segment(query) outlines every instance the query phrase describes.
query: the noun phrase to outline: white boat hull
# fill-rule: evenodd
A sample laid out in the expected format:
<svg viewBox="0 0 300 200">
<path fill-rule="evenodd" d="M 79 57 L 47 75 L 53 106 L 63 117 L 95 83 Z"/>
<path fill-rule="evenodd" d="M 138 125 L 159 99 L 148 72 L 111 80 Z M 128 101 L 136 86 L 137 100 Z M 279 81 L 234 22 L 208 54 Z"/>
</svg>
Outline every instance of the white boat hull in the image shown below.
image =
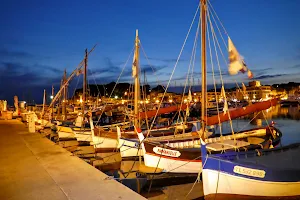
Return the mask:
<svg viewBox="0 0 300 200">
<path fill-rule="evenodd" d="M 64 127 L 58 126 L 57 131 L 59 139 L 61 140 L 76 139 L 75 136 L 75 135 L 70 127 Z"/>
<path fill-rule="evenodd" d="M 73 131 L 78 142 L 92 142 L 93 140 L 91 131 L 83 131 L 85 132 L 81 131 L 77 131 L 73 130 Z"/>
<path fill-rule="evenodd" d="M 281 197 L 296 196 L 300 194 L 300 182 L 274 182 L 257 180 L 241 177 L 231 175 L 226 173 L 213 170 L 209 169 L 204 169 L 202 173 L 204 194 L 207 198 L 211 197 L 213 199 L 216 195 L 217 199 L 227 199 L 234 198 L 236 199 L 240 197 L 244 199 L 249 198 L 257 197 L 257 199 L 265 197 Z"/>
<path fill-rule="evenodd" d="M 93 136 L 93 140 L 92 144 L 94 145 L 95 151 L 100 153 L 101 152 L 109 152 L 117 150 L 119 148 L 118 141 L 118 140 L 106 137 Z"/>
<path fill-rule="evenodd" d="M 188 161 L 182 160 L 178 160 L 161 156 L 156 156 L 146 153 L 144 155 L 144 162 L 146 166 L 151 167 L 163 169 L 164 172 L 181 173 L 198 173 L 202 171 L 202 162 L 200 161 L 191 161 L 193 160 Z"/>
<path fill-rule="evenodd" d="M 124 139 L 120 138 L 119 141 L 119 146 L 122 159 L 123 158 L 128 158 L 133 157 L 142 156 L 142 150 L 138 148 L 138 141 Z"/>
</svg>

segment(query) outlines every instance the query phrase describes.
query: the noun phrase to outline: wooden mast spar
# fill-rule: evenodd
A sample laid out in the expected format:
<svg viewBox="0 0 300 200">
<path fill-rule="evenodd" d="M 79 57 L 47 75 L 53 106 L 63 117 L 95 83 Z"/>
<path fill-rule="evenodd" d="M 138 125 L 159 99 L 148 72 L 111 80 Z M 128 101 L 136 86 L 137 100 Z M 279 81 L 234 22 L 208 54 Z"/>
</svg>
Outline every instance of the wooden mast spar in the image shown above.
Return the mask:
<svg viewBox="0 0 300 200">
<path fill-rule="evenodd" d="M 85 109 L 86 95 L 86 90 L 87 84 L 86 86 L 87 78 L 87 68 L 88 56 L 88 52 L 86 48 L 85 53 L 84 63 L 83 76 L 83 87 L 82 102 L 82 127 L 84 122 L 85 116 L 85 112 L 84 114 Z"/>
<path fill-rule="evenodd" d="M 63 88 L 63 96 L 62 109 L 63 119 L 66 120 L 67 120 L 67 113 L 66 109 L 67 103 L 67 86 Z M 67 73 L 65 68 L 64 73 L 63 80 L 63 84 L 65 84 L 67 80 Z"/>
<path fill-rule="evenodd" d="M 136 128 L 139 127 L 139 109 L 140 91 L 139 73 L 139 43 L 138 30 L 136 30 L 135 47 L 134 57 L 133 64 L 133 77 L 135 78 L 134 89 L 134 125 Z"/>
<path fill-rule="evenodd" d="M 201 122 L 202 136 L 206 137 L 205 136 L 205 130 L 206 124 L 205 120 L 206 116 L 206 111 L 207 99 L 206 92 L 207 88 L 206 73 L 206 23 L 207 1 L 205 0 L 200 0 L 200 5 L 201 9 L 200 13 L 201 25 L 201 61 L 202 81 L 202 87 L 201 110 L 201 117 L 202 121 Z"/>
</svg>

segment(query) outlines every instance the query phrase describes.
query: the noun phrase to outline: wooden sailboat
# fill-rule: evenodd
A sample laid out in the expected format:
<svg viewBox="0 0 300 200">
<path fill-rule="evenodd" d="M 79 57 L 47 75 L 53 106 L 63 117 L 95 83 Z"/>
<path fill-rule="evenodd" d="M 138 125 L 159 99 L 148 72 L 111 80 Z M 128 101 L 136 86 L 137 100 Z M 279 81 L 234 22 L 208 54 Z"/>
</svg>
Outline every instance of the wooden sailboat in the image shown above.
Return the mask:
<svg viewBox="0 0 300 200">
<path fill-rule="evenodd" d="M 206 114 L 207 101 L 206 64 L 206 28 L 207 24 L 206 20 L 207 14 L 207 9 L 206 0 L 201 0 L 201 55 L 202 82 L 201 119 L 201 130 L 195 133 L 188 133 L 176 136 L 169 137 L 149 138 L 144 139 L 143 134 L 139 133 L 139 138 L 143 152 L 145 165 L 149 167 L 159 168 L 164 171 L 168 172 L 191 173 L 197 173 L 202 170 L 201 165 L 202 161 L 200 147 L 200 140 L 201 138 L 208 143 L 207 147 L 212 154 L 230 151 L 245 151 L 253 149 L 263 149 L 275 145 L 280 141 L 281 133 L 279 130 L 274 127 L 266 127 L 248 130 L 235 133 L 232 129 L 231 133 L 220 135 L 211 135 L 208 130 L 207 126 L 219 124 L 225 121 L 231 121 L 231 120 L 248 114 L 254 112 L 266 109 L 275 104 L 277 100 L 273 100 L 264 102 L 260 102 L 256 104 L 228 111 L 226 113 L 215 116 L 208 117 Z M 244 70 L 250 72 L 246 67 Z M 236 73 L 233 69 L 231 73 Z"/>
<path fill-rule="evenodd" d="M 36 130 L 41 130 L 46 128 L 50 128 L 53 125 L 49 119 L 50 118 L 46 119 L 42 117 L 40 117 L 40 120 L 36 115 L 40 113 L 35 113 L 36 120 L 35 122 Z M 45 109 L 46 103 L 46 91 L 44 88 L 43 99 L 43 103 L 42 112 L 41 110 L 40 116 L 43 116 L 44 113 L 46 108 Z"/>
<path fill-rule="evenodd" d="M 300 151 L 300 144 L 294 144 L 286 147 L 266 149 L 249 149 L 243 152 L 235 151 L 228 151 L 212 154 L 210 150 L 209 144 L 201 139 L 201 148 L 202 160 L 206 160 L 202 168 L 202 177 L 204 196 L 205 199 L 224 200 L 234 199 L 238 200 L 253 199 L 300 199 L 300 163 L 298 159 Z M 234 118 L 240 115 L 244 115 L 254 111 L 265 109 L 276 102 L 276 99 L 259 104 L 254 104 L 243 110 L 239 109 L 224 116 L 219 120 L 225 121 L 232 116 Z M 237 65 L 244 66 L 235 48 L 231 48 L 230 65 Z M 271 134 L 273 138 L 281 134 L 276 128 L 270 126 L 265 129 Z M 217 122 L 215 118 L 207 118 L 203 122 L 205 125 Z M 201 0 L 201 8 L 207 10 L 207 0 Z M 233 44 L 229 38 L 229 46 Z M 223 140 L 220 145 L 225 144 Z M 229 73 L 235 73 L 233 70 Z"/>
<path fill-rule="evenodd" d="M 96 152 L 108 152 L 116 150 L 120 150 L 122 158 L 129 157 L 133 157 L 141 155 L 138 150 L 138 138 L 135 129 L 128 129 L 114 128 L 115 124 L 111 124 L 109 128 L 106 125 L 106 128 L 99 126 L 95 126 L 91 123 L 90 123 L 92 131 L 93 144 Z M 140 43 L 138 34 L 138 30 L 136 30 L 135 45 L 135 50 L 133 60 L 132 70 L 132 74 L 134 79 L 134 112 L 133 119 L 134 125 L 140 127 L 139 120 L 152 117 L 157 115 L 157 111 L 149 111 L 141 112 L 139 111 L 140 97 L 139 69 L 139 45 Z M 154 129 L 150 131 L 149 135 L 154 137 L 168 135 L 172 134 L 173 136 L 176 126 L 168 126 L 166 127 L 161 127 Z M 158 111 L 158 115 L 159 114 L 177 111 L 179 109 L 185 109 L 186 105 L 180 106 L 171 106 L 167 108 L 164 108 Z M 144 130 L 144 134 L 148 134 L 148 130 Z"/>
<path fill-rule="evenodd" d="M 201 148 L 203 161 L 205 159 L 205 165 L 203 165 L 202 177 L 205 199 L 210 199 L 225 200 L 234 199 L 238 200 L 251 199 L 300 199 L 300 164 L 296 158 L 299 156 L 300 150 L 300 143 L 279 148 L 267 150 L 260 150 L 241 152 L 227 152 L 224 154 L 211 154 L 207 153 L 206 143 L 203 142 Z"/>
<path fill-rule="evenodd" d="M 141 112 L 139 111 L 140 93 L 139 75 L 140 71 L 139 66 L 139 54 L 140 42 L 138 34 L 138 30 L 136 30 L 135 47 L 132 69 L 132 75 L 134 79 L 134 116 L 133 114 L 134 120 L 134 125 L 133 130 L 123 130 L 117 129 L 121 132 L 118 133 L 119 139 L 118 143 L 120 151 L 122 158 L 130 158 L 140 156 L 142 155 L 141 150 L 139 147 L 139 142 L 136 131 L 134 127 L 141 127 L 140 120 L 153 117 L 165 113 L 169 113 L 180 110 L 185 110 L 188 106 L 185 104 L 179 106 L 175 105 L 164 108 L 159 108 L 159 110 L 154 110 Z M 180 130 L 178 129 L 180 125 L 175 125 L 173 126 L 167 126 L 156 128 L 149 130 L 146 128 L 142 131 L 144 136 L 155 137 L 171 135 L 174 135 L 174 133 L 181 133 L 185 128 L 185 131 L 190 131 L 193 126 L 183 126 L 183 129 Z"/>
<path fill-rule="evenodd" d="M 179 135 L 154 138 L 144 138 L 143 134 L 139 132 L 139 138 L 142 142 L 141 144 L 145 165 L 149 167 L 159 168 L 166 172 L 181 173 L 197 173 L 202 170 L 200 169 L 202 160 L 200 148 L 200 138 L 197 132 L 192 133 L 180 134 Z M 266 127 L 264 128 L 259 128 L 243 131 L 232 135 L 232 133 L 224 134 L 222 138 L 215 135 L 208 131 L 205 133 L 214 136 L 204 140 L 208 143 L 209 152 L 214 154 L 224 151 L 247 151 L 253 149 L 263 149 L 278 145 L 281 135 L 282 135 L 280 131 L 274 127 Z M 200 165 L 194 163 L 199 161 Z M 236 142 L 233 141 L 235 137 Z M 269 138 L 275 138 L 272 140 Z"/>
<path fill-rule="evenodd" d="M 95 49 L 96 45 L 87 53 L 85 53 L 85 59 L 81 61 L 74 71 L 73 71 L 68 78 L 65 73 L 60 90 L 57 93 L 53 98 L 49 107 L 43 115 L 48 114 L 52 109 L 54 105 L 61 96 L 64 95 L 64 103 L 66 103 L 66 94 L 67 86 L 72 79 L 77 75 L 79 75 L 82 70 L 82 66 L 86 66 L 87 56 Z M 76 121 L 80 120 L 81 122 L 75 122 L 75 127 L 73 123 L 74 122 L 69 123 L 65 125 L 60 121 L 57 120 L 57 127 L 56 125 L 57 132 L 59 136 L 59 140 L 76 140 L 76 137 L 74 132 L 78 131 L 78 133 L 82 133 L 81 129 L 89 131 L 87 130 L 89 129 L 84 129 L 82 125 L 82 122 L 84 119 L 83 117 L 81 118 L 79 117 Z M 65 116 L 65 121 L 66 119 L 66 109 L 64 112 Z M 66 104 L 65 104 L 65 108 L 66 106 Z M 82 137 L 85 138 L 87 137 Z"/>
<path fill-rule="evenodd" d="M 80 112 L 76 119 L 75 127 L 73 128 L 72 129 L 76 139 L 79 143 L 89 143 L 93 141 L 93 139 L 91 129 L 88 125 L 89 120 L 90 119 L 86 118 L 85 106 L 86 108 L 86 103 L 87 83 L 87 70 L 88 56 L 88 52 L 86 48 L 85 53 L 84 63 L 83 74 L 83 88 L 82 99 L 81 114 Z"/>
<path fill-rule="evenodd" d="M 70 140 L 74 140 L 76 139 L 71 127 L 69 126 L 58 125 L 57 127 L 57 131 L 58 135 L 60 141 Z M 66 120 L 67 116 L 66 110 L 67 90 L 67 86 L 66 86 L 62 88 L 63 92 L 62 107 L 62 121 Z M 67 73 L 65 69 L 64 73 L 61 86 L 62 85 L 64 85 L 66 83 L 67 79 Z"/>
</svg>

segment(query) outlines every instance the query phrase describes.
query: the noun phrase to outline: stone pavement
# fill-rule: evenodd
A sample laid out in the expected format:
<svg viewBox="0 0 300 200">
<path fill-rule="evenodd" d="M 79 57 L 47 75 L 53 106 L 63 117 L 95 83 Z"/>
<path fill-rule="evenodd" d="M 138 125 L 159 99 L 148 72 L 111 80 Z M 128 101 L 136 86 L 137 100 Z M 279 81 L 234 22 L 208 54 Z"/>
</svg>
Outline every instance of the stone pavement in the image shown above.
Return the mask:
<svg viewBox="0 0 300 200">
<path fill-rule="evenodd" d="M 49 140 L 36 133 L 29 133 L 24 124 L 16 120 L 0 120 L 0 199 L 6 199 L 13 200 L 17 199 L 44 200 L 61 200 L 70 199 L 79 200 L 101 199 L 105 200 L 112 199 L 146 199 L 120 183 L 114 180 L 110 180 L 108 176 L 86 163 L 82 160 Z"/>
</svg>

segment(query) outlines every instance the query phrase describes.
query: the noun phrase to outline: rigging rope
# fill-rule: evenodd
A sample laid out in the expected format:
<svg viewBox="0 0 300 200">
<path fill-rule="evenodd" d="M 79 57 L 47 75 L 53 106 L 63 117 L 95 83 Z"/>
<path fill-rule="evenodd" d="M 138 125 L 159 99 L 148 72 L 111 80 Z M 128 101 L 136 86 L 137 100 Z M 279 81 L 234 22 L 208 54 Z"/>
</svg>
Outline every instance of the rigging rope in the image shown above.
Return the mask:
<svg viewBox="0 0 300 200">
<path fill-rule="evenodd" d="M 220 74 L 220 78 L 222 86 L 224 87 L 224 83 L 222 75 L 222 73 L 221 69 L 218 55 L 216 46 L 216 42 L 220 48 L 220 46 L 215 33 L 214 28 L 212 24 L 212 22 L 210 18 L 209 12 L 208 11 L 208 16 L 209 22 L 211 26 L 211 31 L 213 36 L 214 50 L 215 48 L 216 57 L 219 69 Z M 234 137 L 234 141 L 236 144 L 236 139 L 234 134 L 233 125 L 232 127 L 232 122 L 229 109 L 228 106 L 229 105 L 224 105 L 227 106 L 228 110 L 228 114 L 231 130 Z M 227 104 L 225 89 L 224 88 L 225 103 Z M 219 49 L 221 51 L 222 53 L 221 49 Z"/>
<path fill-rule="evenodd" d="M 176 61 L 175 65 L 171 74 L 171 76 L 168 82 L 163 95 L 162 98 L 162 99 L 159 104 L 159 108 L 160 108 L 167 91 L 168 88 L 170 84 L 172 78 L 174 74 L 178 63 L 184 48 L 189 35 L 193 25 L 196 17 L 199 10 L 199 6 L 198 6 L 194 16 L 191 24 L 189 28 L 188 32 L 186 36 L 183 44 L 181 48 L 180 52 Z M 153 122 L 151 124 L 150 129 L 147 134 L 147 138 L 149 134 L 151 129 L 152 129 L 154 122 L 158 114 L 159 109 L 158 111 L 157 109 Z"/>
<path fill-rule="evenodd" d="M 219 124 L 218 122 L 220 131 L 221 138 L 221 142 L 223 142 L 222 128 L 221 125 L 219 109 L 219 105 L 218 103 L 219 99 L 217 94 L 216 83 L 214 69 L 214 65 L 212 57 L 211 43 L 210 40 L 210 34 L 208 34 L 208 40 L 210 57 L 211 61 L 212 71 L 213 80 L 214 84 L 214 88 L 216 100 L 217 109 L 217 113 Z M 207 24 L 207 29 L 209 30 L 208 28 L 209 24 Z M 208 33 L 210 33 L 209 31 Z M 209 17 L 208 18 L 209 20 Z"/>
<path fill-rule="evenodd" d="M 109 100 L 110 99 L 120 79 L 122 75 L 129 60 L 134 49 L 134 46 L 128 57 L 124 65 L 118 78 L 117 81 L 114 86 L 112 91 L 111 92 L 109 96 Z M 103 113 L 104 113 L 103 111 L 98 118 L 96 125 L 98 124 L 100 120 Z M 104 112 L 105 110 L 105 109 L 107 105 L 108 101 L 107 103 L 106 101 L 103 109 Z"/>
<path fill-rule="evenodd" d="M 140 46 L 145 57 L 148 63 L 148 64 L 151 68 L 155 77 L 156 77 L 156 80 L 158 85 L 162 85 L 162 82 L 161 84 L 158 78 L 158 76 L 156 76 L 156 71 L 153 66 L 150 62 L 150 61 L 144 50 L 143 46 L 142 45 L 140 41 Z"/>
<path fill-rule="evenodd" d="M 187 74 L 184 88 L 181 100 L 180 108 L 179 113 L 177 120 L 177 123 L 179 123 L 180 114 L 182 105 L 183 105 L 186 89 L 188 82 L 192 76 L 193 75 L 190 75 L 191 68 L 192 68 L 192 72 L 193 74 L 193 69 L 195 61 L 196 51 L 198 35 L 199 35 L 199 30 L 200 20 L 199 20 L 196 33 L 194 40 L 194 42 L 191 56 L 189 65 Z M 187 115 L 186 113 L 183 123 L 183 127 L 185 127 L 185 123 L 187 119 Z M 188 107 L 189 105 L 191 100 L 189 98 L 187 101 Z M 189 97 L 189 92 L 191 88 L 191 83 L 189 88 L 188 95 L 188 99 Z M 184 128 L 183 131 L 185 130 Z"/>
</svg>

